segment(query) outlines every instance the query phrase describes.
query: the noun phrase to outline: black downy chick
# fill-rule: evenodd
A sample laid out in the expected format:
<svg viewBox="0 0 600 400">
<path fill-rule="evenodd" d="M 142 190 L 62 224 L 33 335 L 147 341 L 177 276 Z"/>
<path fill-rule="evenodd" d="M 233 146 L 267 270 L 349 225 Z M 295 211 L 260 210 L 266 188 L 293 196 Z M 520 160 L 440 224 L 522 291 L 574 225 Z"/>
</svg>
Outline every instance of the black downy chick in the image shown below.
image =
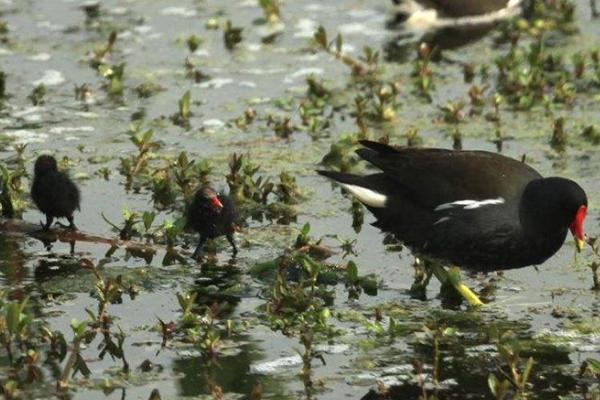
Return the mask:
<svg viewBox="0 0 600 400">
<path fill-rule="evenodd" d="M 237 253 L 237 247 L 234 240 L 234 233 L 237 229 L 236 221 L 237 217 L 235 206 L 233 201 L 230 197 L 223 195 L 219 195 L 215 190 L 208 186 L 204 186 L 196 192 L 187 212 L 187 226 L 199 234 L 199 242 L 192 256 L 196 260 L 201 259 L 203 252 L 203 247 L 207 240 L 216 238 L 225 235 L 232 247 L 234 257 Z"/>
<path fill-rule="evenodd" d="M 42 225 L 44 230 L 49 230 L 53 222 L 54 218 L 67 218 L 69 224 L 69 228 L 73 230 L 77 229 L 74 223 L 73 213 L 76 209 L 80 211 L 80 191 L 76 185 L 67 174 L 58 170 L 56 159 L 49 155 L 40 155 L 35 162 L 33 183 L 31 189 L 31 197 L 40 211 L 46 215 L 46 223 Z"/>
</svg>

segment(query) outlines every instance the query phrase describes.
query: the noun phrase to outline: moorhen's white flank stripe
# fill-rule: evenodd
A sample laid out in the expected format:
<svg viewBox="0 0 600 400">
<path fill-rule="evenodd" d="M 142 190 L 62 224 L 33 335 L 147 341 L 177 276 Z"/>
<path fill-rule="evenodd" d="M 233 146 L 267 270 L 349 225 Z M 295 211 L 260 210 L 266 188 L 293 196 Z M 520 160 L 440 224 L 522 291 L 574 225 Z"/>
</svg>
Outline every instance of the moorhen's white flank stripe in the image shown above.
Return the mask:
<svg viewBox="0 0 600 400">
<path fill-rule="evenodd" d="M 504 204 L 505 200 L 500 197 L 493 199 L 487 199 L 479 201 L 475 200 L 461 200 L 453 202 L 440 204 L 433 211 L 440 211 L 462 206 L 463 209 L 467 210 L 476 209 L 483 206 L 490 205 L 495 205 Z"/>
<path fill-rule="evenodd" d="M 342 187 L 346 189 L 361 202 L 366 205 L 371 207 L 382 208 L 386 206 L 387 196 L 375 191 L 362 187 L 355 185 L 340 183 Z"/>
</svg>

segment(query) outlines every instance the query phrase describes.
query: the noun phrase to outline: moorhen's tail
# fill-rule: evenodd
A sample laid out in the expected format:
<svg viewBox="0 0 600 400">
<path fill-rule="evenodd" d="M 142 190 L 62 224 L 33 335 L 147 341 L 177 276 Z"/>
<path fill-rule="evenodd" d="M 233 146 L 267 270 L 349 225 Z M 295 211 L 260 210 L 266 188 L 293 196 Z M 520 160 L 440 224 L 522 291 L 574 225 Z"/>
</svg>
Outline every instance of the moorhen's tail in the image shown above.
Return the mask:
<svg viewBox="0 0 600 400">
<path fill-rule="evenodd" d="M 373 225 L 386 232 L 393 232 L 407 244 L 418 246 L 422 244 L 426 229 L 430 226 L 432 217 L 429 212 L 421 208 L 405 198 L 406 189 L 400 184 L 392 180 L 384 173 L 378 173 L 364 176 L 360 176 L 339 172 L 318 170 L 318 173 L 337 182 L 369 209 L 373 213 L 377 220 Z M 365 151 L 376 152 L 371 149 L 360 149 Z"/>
<path fill-rule="evenodd" d="M 388 199 L 389 183 L 389 179 L 386 178 L 383 173 L 375 174 L 367 176 L 359 176 L 347 173 L 331 171 L 317 170 L 319 174 L 329 178 L 337 182 L 361 202 L 371 208 L 384 208 Z"/>
<path fill-rule="evenodd" d="M 387 154 L 394 153 L 398 153 L 399 149 L 390 145 L 378 142 L 367 140 L 360 140 L 359 143 L 365 147 L 372 150 L 376 151 L 378 153 Z M 359 149 L 362 150 L 364 149 Z"/>
</svg>

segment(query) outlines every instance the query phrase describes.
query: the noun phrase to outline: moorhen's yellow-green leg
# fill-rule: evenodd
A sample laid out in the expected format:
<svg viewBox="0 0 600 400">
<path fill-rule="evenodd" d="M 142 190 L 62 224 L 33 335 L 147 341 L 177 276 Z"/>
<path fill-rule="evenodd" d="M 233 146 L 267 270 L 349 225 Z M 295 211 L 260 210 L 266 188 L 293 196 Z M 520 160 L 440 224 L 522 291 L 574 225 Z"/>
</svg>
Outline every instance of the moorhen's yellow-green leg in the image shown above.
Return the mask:
<svg viewBox="0 0 600 400">
<path fill-rule="evenodd" d="M 449 272 L 441 265 L 435 261 L 428 260 L 426 265 L 428 266 L 439 281 L 443 284 L 451 284 L 459 294 L 471 305 L 475 305 L 479 306 L 484 304 L 475 293 L 464 284 L 460 279 L 458 268 L 454 271 Z"/>
</svg>

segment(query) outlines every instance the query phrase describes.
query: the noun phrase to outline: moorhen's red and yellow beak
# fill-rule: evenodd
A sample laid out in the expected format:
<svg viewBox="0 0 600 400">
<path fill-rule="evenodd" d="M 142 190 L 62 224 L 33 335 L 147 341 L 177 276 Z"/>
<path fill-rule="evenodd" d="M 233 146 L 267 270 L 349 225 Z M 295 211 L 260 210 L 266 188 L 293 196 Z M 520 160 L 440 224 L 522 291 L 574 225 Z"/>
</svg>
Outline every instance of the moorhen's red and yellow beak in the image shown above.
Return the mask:
<svg viewBox="0 0 600 400">
<path fill-rule="evenodd" d="M 576 248 L 578 252 L 581 252 L 585 244 L 583 226 L 583 222 L 585 218 L 586 214 L 586 206 L 581 205 L 579 208 L 573 221 L 570 226 L 570 230 L 575 240 Z"/>
<path fill-rule="evenodd" d="M 215 195 L 211 200 L 211 205 L 214 209 L 218 210 L 223 208 L 223 205 L 218 197 L 218 196 Z"/>
</svg>

